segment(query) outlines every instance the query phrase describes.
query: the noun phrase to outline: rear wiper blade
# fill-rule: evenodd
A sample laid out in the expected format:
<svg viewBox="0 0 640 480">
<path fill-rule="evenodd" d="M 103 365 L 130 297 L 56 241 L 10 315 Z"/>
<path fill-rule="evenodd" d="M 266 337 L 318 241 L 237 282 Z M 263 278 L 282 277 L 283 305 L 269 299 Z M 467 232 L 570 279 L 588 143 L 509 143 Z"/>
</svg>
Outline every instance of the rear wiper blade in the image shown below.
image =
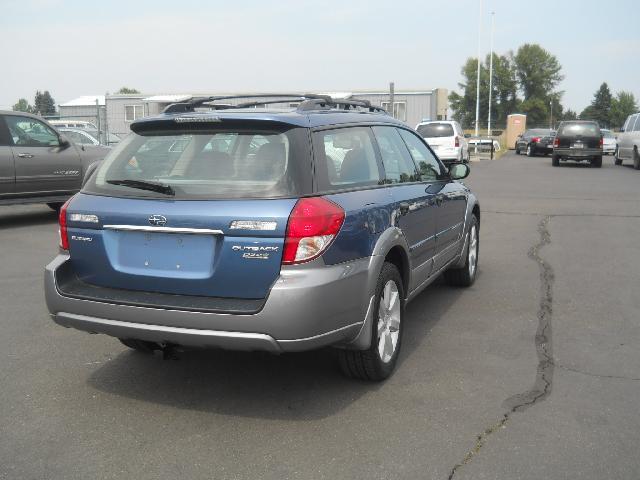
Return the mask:
<svg viewBox="0 0 640 480">
<path fill-rule="evenodd" d="M 158 182 L 147 181 L 127 179 L 117 179 L 115 180 L 107 180 L 107 183 L 115 185 L 120 185 L 138 189 L 152 191 L 160 193 L 171 196 L 175 195 L 174 189 L 169 185 Z"/>
</svg>

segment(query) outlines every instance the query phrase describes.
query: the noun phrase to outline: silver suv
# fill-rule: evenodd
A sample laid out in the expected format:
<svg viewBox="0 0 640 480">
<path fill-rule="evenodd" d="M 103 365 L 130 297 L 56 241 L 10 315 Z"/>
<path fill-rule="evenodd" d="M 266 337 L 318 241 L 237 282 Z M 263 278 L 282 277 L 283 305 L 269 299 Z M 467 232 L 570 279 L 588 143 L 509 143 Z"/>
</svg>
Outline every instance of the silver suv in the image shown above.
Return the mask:
<svg viewBox="0 0 640 480">
<path fill-rule="evenodd" d="M 627 118 L 623 128 L 617 138 L 617 147 L 615 153 L 615 165 L 622 165 L 624 160 L 629 160 L 633 161 L 634 168 L 640 171 L 640 113 L 635 113 Z"/>
</svg>

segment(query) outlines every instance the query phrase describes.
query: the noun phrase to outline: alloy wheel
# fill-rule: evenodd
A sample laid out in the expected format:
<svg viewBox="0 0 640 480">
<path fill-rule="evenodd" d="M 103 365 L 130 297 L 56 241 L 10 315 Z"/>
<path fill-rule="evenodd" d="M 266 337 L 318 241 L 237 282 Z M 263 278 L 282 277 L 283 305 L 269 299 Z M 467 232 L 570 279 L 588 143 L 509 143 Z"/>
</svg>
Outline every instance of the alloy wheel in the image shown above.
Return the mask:
<svg viewBox="0 0 640 480">
<path fill-rule="evenodd" d="M 401 316 L 401 301 L 397 285 L 394 280 L 388 280 L 381 293 L 378 311 L 378 353 L 382 362 L 387 363 L 392 359 L 398 344 Z"/>
<path fill-rule="evenodd" d="M 476 227 L 474 224 L 471 228 L 469 235 L 469 244 L 468 259 L 469 273 L 470 277 L 473 277 L 475 273 L 477 265 L 477 255 L 478 247 Z"/>
</svg>

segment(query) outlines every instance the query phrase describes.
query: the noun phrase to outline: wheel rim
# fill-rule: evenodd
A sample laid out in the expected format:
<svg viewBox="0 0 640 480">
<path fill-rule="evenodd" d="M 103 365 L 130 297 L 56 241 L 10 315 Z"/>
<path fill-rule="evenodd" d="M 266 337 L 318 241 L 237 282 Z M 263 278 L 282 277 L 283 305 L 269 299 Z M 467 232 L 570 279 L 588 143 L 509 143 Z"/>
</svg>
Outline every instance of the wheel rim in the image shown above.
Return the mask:
<svg viewBox="0 0 640 480">
<path fill-rule="evenodd" d="M 469 248 L 468 257 L 469 273 L 472 278 L 475 273 L 477 265 L 477 256 L 478 246 L 476 228 L 474 224 L 471 228 L 469 235 Z"/>
<path fill-rule="evenodd" d="M 528 146 L 527 149 L 527 155 L 530 155 L 531 153 L 531 146 Z"/>
<path fill-rule="evenodd" d="M 388 363 L 392 358 L 396 350 L 399 338 L 400 324 L 401 301 L 397 285 L 394 280 L 389 280 L 384 287 L 380 298 L 378 312 L 378 353 L 380 358 L 384 363 Z"/>
</svg>

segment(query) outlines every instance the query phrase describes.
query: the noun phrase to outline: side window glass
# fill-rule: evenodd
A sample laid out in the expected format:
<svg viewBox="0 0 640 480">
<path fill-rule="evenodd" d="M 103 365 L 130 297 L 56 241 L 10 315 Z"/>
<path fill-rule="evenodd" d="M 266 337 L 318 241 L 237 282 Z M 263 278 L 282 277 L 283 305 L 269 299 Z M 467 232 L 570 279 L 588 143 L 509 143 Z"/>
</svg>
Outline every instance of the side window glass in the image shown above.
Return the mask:
<svg viewBox="0 0 640 480">
<path fill-rule="evenodd" d="M 370 129 L 366 127 L 351 127 L 341 129 L 325 130 L 314 133 L 314 149 L 319 185 L 322 190 L 336 190 L 355 187 L 381 184 L 381 177 L 377 162 Z"/>
<path fill-rule="evenodd" d="M 74 143 L 82 143 L 82 139 L 80 134 L 76 132 L 70 131 L 64 131 L 61 133 Z"/>
<path fill-rule="evenodd" d="M 635 117 L 635 121 L 634 126 L 632 131 L 640 131 L 640 115 L 636 115 Z"/>
<path fill-rule="evenodd" d="M 43 123 L 37 120 L 27 117 L 23 117 L 12 115 L 7 115 L 5 119 L 14 145 L 19 146 L 39 147 L 42 146 L 55 146 L 59 145 L 58 135 L 53 130 Z"/>
<path fill-rule="evenodd" d="M 93 145 L 93 141 L 91 139 L 88 135 L 80 134 L 79 133 L 80 139 L 80 143 L 84 145 Z"/>
<path fill-rule="evenodd" d="M 385 171 L 385 181 L 388 183 L 401 183 L 418 181 L 418 177 L 415 166 L 405 144 L 397 131 L 394 127 L 372 127 L 373 131 L 380 149 L 383 164 Z"/>
<path fill-rule="evenodd" d="M 417 136 L 410 132 L 402 129 L 399 129 L 400 134 L 405 142 L 418 168 L 422 181 L 435 181 L 440 179 L 442 175 L 441 167 L 435 156 L 421 140 Z"/>
</svg>

